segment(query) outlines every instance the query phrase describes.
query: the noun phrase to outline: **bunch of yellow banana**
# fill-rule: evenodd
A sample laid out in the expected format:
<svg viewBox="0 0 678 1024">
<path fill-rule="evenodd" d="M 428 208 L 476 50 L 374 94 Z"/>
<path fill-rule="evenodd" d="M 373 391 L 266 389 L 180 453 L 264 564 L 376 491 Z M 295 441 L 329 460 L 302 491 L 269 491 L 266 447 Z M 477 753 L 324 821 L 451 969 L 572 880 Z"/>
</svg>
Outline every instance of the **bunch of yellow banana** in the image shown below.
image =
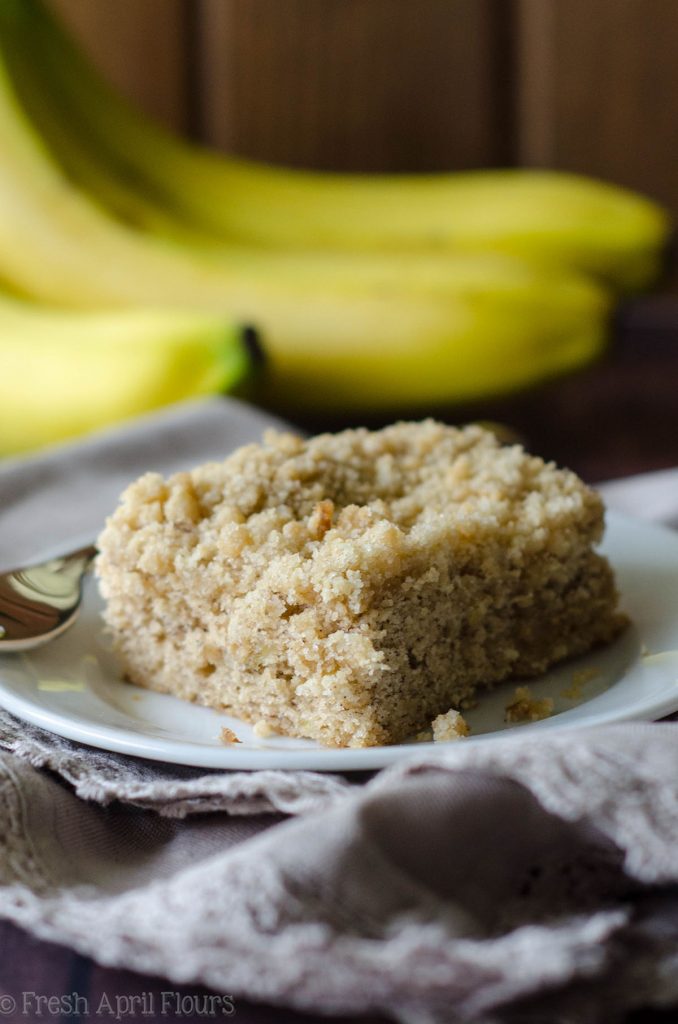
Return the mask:
<svg viewBox="0 0 678 1024">
<path fill-rule="evenodd" d="M 139 309 L 86 312 L 48 310 L 4 294 L 0 299 L 0 455 L 18 452 L 76 435 L 188 396 L 208 395 L 236 385 L 246 376 L 250 359 L 247 331 L 225 326 L 222 317 L 200 312 Z"/>
<path fill-rule="evenodd" d="M 290 171 L 233 159 L 191 147 L 145 119 L 104 84 L 38 0 L 4 0 L 16 13 L 14 42 L 43 77 L 54 100 L 67 160 L 73 142 L 90 167 L 72 165 L 84 184 L 115 202 L 110 170 L 114 167 L 122 179 L 146 189 L 149 203 L 136 204 L 130 188 L 126 193 L 128 215 L 150 225 L 169 227 L 164 209 L 152 210 L 153 202 L 173 211 L 187 225 L 228 242 L 237 239 L 270 247 L 426 251 L 502 251 L 594 274 L 623 290 L 643 287 L 656 277 L 661 242 L 666 232 L 666 215 L 652 202 L 616 187 L 568 174 L 539 171 L 507 170 L 452 174 L 388 176 L 336 174 Z M 57 110 L 60 103 L 72 122 L 69 129 Z M 124 189 L 117 194 L 125 211 Z M 40 124 L 49 133 L 47 117 Z"/>
<path fill-rule="evenodd" d="M 507 392 L 586 363 L 603 349 L 612 291 L 646 286 L 656 274 L 669 225 L 663 212 L 651 202 L 615 187 L 556 173 L 515 171 L 404 177 L 329 175 L 264 167 L 201 151 L 150 124 L 108 89 L 37 0 L 2 0 L 0 7 L 0 277 L 33 302 L 72 308 L 72 312 L 37 311 L 32 328 L 27 305 L 7 316 L 0 305 L 0 408 L 10 387 L 1 349 L 22 351 L 27 374 L 44 357 L 50 332 L 66 378 L 90 338 L 88 371 L 94 373 L 97 357 L 108 380 L 129 381 L 136 399 L 107 405 L 109 419 L 138 410 L 140 393 L 149 394 L 149 405 L 178 397 L 172 361 L 178 338 L 196 337 L 196 374 L 186 374 L 186 395 L 238 378 L 244 364 L 235 323 L 253 323 L 259 329 L 268 363 L 257 393 L 260 400 L 284 409 L 402 409 Z M 29 421 L 31 396 L 41 411 L 40 426 L 0 446 L 26 447 L 52 436 L 49 419 L 56 389 L 46 387 L 53 374 L 36 375 L 23 398 Z M 68 395 L 75 409 L 82 387 L 82 413 L 69 420 L 53 405 L 60 433 L 91 426 L 85 377 Z M 153 359 L 157 359 L 157 385 L 140 384 L 127 368 L 133 344 L 151 380 Z M 213 339 L 231 338 L 232 371 L 221 375 L 224 346 Z M 210 377 L 203 358 L 210 350 L 219 369 Z M 11 322 L 27 320 L 14 343 Z M 136 339 L 116 346 L 112 337 Z M 120 351 L 119 374 L 111 367 Z"/>
</svg>

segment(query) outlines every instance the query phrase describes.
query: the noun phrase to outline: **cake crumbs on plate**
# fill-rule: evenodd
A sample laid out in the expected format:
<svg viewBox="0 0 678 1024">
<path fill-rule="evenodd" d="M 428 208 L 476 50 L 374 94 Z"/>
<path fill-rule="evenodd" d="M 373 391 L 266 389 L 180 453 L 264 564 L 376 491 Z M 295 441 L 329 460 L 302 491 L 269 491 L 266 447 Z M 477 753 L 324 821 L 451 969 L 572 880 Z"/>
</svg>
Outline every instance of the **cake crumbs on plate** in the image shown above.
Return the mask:
<svg viewBox="0 0 678 1024">
<path fill-rule="evenodd" d="M 447 712 L 437 716 L 433 721 L 431 725 L 432 735 L 434 742 L 444 742 L 455 741 L 467 737 L 470 732 L 470 728 L 460 712 L 454 709 L 447 710 Z"/>
<path fill-rule="evenodd" d="M 416 733 L 414 737 L 413 742 L 418 743 L 428 743 L 433 742 L 433 736 L 432 729 L 430 728 Z"/>
<path fill-rule="evenodd" d="M 260 720 L 255 722 L 252 729 L 254 735 L 258 738 L 265 739 L 277 735 L 276 732 L 270 724 L 264 720 Z"/>
<path fill-rule="evenodd" d="M 225 726 L 221 728 L 220 737 L 221 743 L 228 745 L 239 744 L 241 741 L 233 731 L 229 728 Z"/>
<path fill-rule="evenodd" d="M 520 686 L 515 689 L 513 700 L 505 706 L 505 721 L 510 723 L 535 722 L 549 717 L 553 714 L 554 704 L 552 698 L 534 698 L 528 686 Z"/>
<path fill-rule="evenodd" d="M 573 674 L 571 684 L 569 687 L 562 691 L 561 696 L 566 699 L 573 701 L 581 700 L 583 696 L 583 687 L 589 682 L 600 675 L 600 670 L 592 667 L 588 667 L 577 671 Z"/>
</svg>

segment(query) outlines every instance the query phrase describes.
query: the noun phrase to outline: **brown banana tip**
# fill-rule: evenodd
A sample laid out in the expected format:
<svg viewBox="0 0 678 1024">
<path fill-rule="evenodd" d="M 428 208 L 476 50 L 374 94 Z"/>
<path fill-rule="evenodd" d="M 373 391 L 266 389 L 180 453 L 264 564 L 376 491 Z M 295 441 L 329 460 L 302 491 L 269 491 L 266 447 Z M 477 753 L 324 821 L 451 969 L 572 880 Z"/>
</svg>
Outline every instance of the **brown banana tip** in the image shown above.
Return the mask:
<svg viewBox="0 0 678 1024">
<path fill-rule="evenodd" d="M 254 367 L 260 367 L 266 360 L 265 352 L 261 342 L 261 337 L 258 329 L 252 325 L 242 325 L 242 339 L 250 357 Z"/>
</svg>

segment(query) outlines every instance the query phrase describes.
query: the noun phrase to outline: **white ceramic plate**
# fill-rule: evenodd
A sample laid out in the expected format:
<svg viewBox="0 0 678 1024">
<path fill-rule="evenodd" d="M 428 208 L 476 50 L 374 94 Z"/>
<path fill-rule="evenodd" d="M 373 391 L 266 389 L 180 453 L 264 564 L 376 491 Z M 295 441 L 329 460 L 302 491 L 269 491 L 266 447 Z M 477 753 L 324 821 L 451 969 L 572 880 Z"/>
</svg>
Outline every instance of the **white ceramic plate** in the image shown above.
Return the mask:
<svg viewBox="0 0 678 1024">
<path fill-rule="evenodd" d="M 115 661 L 108 651 L 100 620 L 101 602 L 92 579 L 87 585 L 82 614 L 72 630 L 52 643 L 29 654 L 0 657 L 0 705 L 17 716 L 60 735 L 104 749 L 181 764 L 226 769 L 302 769 L 346 771 L 380 768 L 414 753 L 441 749 L 441 744 L 415 743 L 364 749 L 327 749 L 311 741 L 283 738 L 257 739 L 249 726 L 227 715 L 122 683 Z M 465 714 L 473 733 L 468 742 L 487 742 L 507 733 L 592 725 L 631 720 L 653 720 L 678 709 L 678 533 L 611 514 L 603 550 L 615 567 L 625 609 L 635 624 L 613 645 L 561 666 L 529 684 L 532 696 L 554 698 L 554 716 L 533 724 L 506 726 L 504 710 L 517 684 L 503 684 L 481 698 L 478 708 Z M 223 725 L 233 730 L 242 743 L 225 746 L 219 738 Z"/>
</svg>

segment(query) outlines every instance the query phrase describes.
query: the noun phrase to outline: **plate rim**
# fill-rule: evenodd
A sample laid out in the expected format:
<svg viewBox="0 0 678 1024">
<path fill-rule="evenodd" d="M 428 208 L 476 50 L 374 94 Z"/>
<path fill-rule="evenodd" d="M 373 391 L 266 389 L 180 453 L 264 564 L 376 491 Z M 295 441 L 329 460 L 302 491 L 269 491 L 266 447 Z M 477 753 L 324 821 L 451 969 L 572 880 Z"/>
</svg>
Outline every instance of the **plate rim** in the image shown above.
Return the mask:
<svg viewBox="0 0 678 1024">
<path fill-rule="evenodd" d="M 347 772 L 376 770 L 408 758 L 446 754 L 450 749 L 450 743 L 422 742 L 363 748 L 286 748 L 269 746 L 236 748 L 170 739 L 141 733 L 113 724 L 81 723 L 66 712 L 58 713 L 38 705 L 6 688 L 0 660 L 0 706 L 21 720 L 71 741 L 99 750 L 136 757 L 149 761 L 215 770 L 306 770 L 324 772 Z M 678 710 L 678 684 L 673 692 L 651 702 L 640 700 L 582 718 L 569 719 L 569 715 L 597 698 L 582 703 L 549 719 L 468 737 L 463 745 L 511 740 L 549 730 L 558 733 L 630 721 L 652 721 Z M 636 531 L 642 535 L 673 544 L 678 568 L 678 533 L 663 525 L 607 510 L 607 524 Z M 637 659 L 615 682 L 620 683 L 638 663 Z"/>
</svg>

